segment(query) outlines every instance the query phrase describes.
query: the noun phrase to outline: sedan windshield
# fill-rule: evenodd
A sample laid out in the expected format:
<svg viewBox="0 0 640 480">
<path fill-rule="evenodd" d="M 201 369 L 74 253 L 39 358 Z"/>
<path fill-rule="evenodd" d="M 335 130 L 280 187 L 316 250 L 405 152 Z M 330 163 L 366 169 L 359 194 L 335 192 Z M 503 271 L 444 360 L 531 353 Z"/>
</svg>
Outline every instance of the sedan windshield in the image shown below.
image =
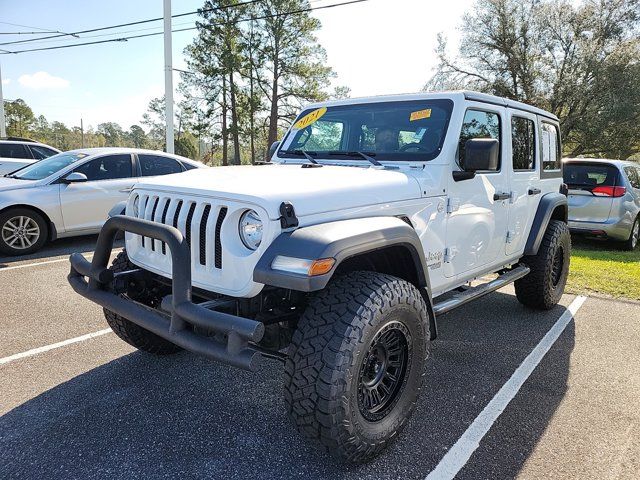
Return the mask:
<svg viewBox="0 0 640 480">
<path fill-rule="evenodd" d="M 48 177 L 52 175 L 87 156 L 85 153 L 73 153 L 69 152 L 55 155 L 27 166 L 14 173 L 9 177 L 26 180 L 40 180 Z"/>
<path fill-rule="evenodd" d="M 449 99 L 371 103 L 331 106 L 306 110 L 300 115 L 283 141 L 278 156 L 285 158 L 302 158 L 307 154 L 315 158 L 364 159 L 363 154 L 378 161 L 392 160 L 417 161 L 431 160 L 440 153 L 448 125 L 453 105 Z"/>
</svg>

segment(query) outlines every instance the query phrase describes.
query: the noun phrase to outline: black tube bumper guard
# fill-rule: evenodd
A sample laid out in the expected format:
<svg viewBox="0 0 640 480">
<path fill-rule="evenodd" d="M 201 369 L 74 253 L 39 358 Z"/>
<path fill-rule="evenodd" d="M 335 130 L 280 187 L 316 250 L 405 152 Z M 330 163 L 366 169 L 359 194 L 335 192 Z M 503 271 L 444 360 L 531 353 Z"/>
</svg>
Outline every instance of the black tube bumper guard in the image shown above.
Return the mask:
<svg viewBox="0 0 640 480">
<path fill-rule="evenodd" d="M 79 253 L 73 253 L 70 257 L 71 269 L 68 280 L 73 289 L 79 294 L 90 300 L 171 342 L 185 349 L 223 363 L 249 370 L 256 370 L 262 355 L 258 350 L 253 348 L 248 342 L 258 343 L 264 334 L 264 325 L 256 321 L 208 309 L 192 302 L 191 263 L 190 249 L 181 232 L 174 227 L 141 219 L 119 215 L 109 219 L 104 225 L 97 240 L 96 249 L 91 263 Z M 172 265 L 172 295 L 163 301 L 163 308 L 170 309 L 170 319 L 166 315 L 125 298 L 109 290 L 115 276 L 108 266 L 115 236 L 120 230 L 163 241 L 170 250 Z M 211 337 L 194 333 L 192 326 L 201 327 L 210 331 L 226 335 L 226 344 Z"/>
</svg>

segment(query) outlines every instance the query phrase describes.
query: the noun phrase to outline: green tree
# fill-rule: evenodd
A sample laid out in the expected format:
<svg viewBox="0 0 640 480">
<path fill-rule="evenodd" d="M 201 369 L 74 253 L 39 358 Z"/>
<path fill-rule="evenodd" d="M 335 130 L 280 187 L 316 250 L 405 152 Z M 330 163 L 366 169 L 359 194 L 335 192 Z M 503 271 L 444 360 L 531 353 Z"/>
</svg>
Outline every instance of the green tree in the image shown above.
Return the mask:
<svg viewBox="0 0 640 480">
<path fill-rule="evenodd" d="M 143 128 L 136 124 L 130 126 L 129 130 L 126 134 L 130 143 L 136 148 L 147 148 L 147 136 Z"/>
<path fill-rule="evenodd" d="M 464 17 L 459 55 L 453 59 L 448 56 L 444 37 L 440 37 L 438 50 L 439 64 L 426 89 L 470 88 L 528 102 L 553 112 L 560 118 L 565 153 L 572 156 L 603 156 L 626 158 L 640 151 L 640 37 L 640 2 L 636 0 L 586 0 L 579 4 L 566 1 L 536 0 L 521 2 L 514 0 L 479 0 L 472 12 Z"/>
<path fill-rule="evenodd" d="M 97 125 L 97 133 L 103 135 L 106 141 L 106 146 L 111 147 L 118 147 L 125 146 L 125 133 L 120 125 L 114 122 L 106 122 Z"/>
<path fill-rule="evenodd" d="M 4 107 L 5 109 L 5 116 L 8 136 L 27 136 L 34 121 L 35 117 L 32 110 L 23 99 L 17 99 L 14 101 L 5 101 Z"/>
</svg>

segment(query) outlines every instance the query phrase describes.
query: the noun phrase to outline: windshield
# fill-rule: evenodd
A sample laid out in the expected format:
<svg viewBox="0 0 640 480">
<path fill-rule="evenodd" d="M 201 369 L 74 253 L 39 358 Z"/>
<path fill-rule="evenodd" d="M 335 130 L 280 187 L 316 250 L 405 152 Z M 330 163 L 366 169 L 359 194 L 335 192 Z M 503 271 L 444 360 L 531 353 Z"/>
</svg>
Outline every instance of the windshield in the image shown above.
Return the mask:
<svg viewBox="0 0 640 480">
<path fill-rule="evenodd" d="M 40 180 L 48 177 L 87 156 L 85 153 L 60 153 L 27 166 L 13 173 L 10 177 L 25 180 Z"/>
<path fill-rule="evenodd" d="M 283 141 L 278 154 L 284 158 L 299 158 L 305 152 L 317 158 L 345 158 L 362 159 L 362 152 L 380 162 L 386 160 L 423 161 L 433 159 L 440 153 L 448 125 L 453 105 L 453 101 L 444 99 L 359 104 L 332 106 L 315 109 L 309 109 L 302 112 Z"/>
</svg>

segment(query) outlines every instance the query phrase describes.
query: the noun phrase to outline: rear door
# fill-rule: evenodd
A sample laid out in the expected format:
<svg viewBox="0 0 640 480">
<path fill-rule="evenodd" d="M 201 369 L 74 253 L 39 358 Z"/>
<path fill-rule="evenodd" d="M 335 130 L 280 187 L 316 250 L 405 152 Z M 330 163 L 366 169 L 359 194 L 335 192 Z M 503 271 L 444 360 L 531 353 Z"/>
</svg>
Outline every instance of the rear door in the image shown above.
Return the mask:
<svg viewBox="0 0 640 480">
<path fill-rule="evenodd" d="M 11 142 L 0 142 L 0 175 L 7 174 L 34 162 L 34 159 L 29 149 L 24 144 Z"/>
<path fill-rule="evenodd" d="M 128 154 L 115 154 L 95 158 L 78 167 L 73 171 L 86 174 L 88 182 L 66 184 L 62 184 L 60 190 L 60 202 L 66 231 L 97 231 L 106 220 L 109 212 L 115 204 L 128 198 L 129 193 L 137 179 L 134 175 L 132 155 Z"/>
<path fill-rule="evenodd" d="M 569 192 L 568 200 L 569 206 L 569 221 L 582 222 L 602 223 L 608 220 L 614 200 L 620 190 L 615 187 L 622 187 L 620 173 L 617 167 L 607 163 L 570 161 L 564 165 L 564 183 L 568 184 Z"/>
<path fill-rule="evenodd" d="M 524 248 L 542 192 L 539 185 L 540 173 L 539 148 L 536 148 L 539 143 L 538 134 L 536 130 L 537 119 L 535 115 L 517 110 L 509 110 L 509 123 L 512 155 L 508 167 L 512 170 L 511 177 L 511 196 L 509 208 L 509 223 L 506 244 L 506 255 L 510 256 L 524 251 Z"/>
</svg>

